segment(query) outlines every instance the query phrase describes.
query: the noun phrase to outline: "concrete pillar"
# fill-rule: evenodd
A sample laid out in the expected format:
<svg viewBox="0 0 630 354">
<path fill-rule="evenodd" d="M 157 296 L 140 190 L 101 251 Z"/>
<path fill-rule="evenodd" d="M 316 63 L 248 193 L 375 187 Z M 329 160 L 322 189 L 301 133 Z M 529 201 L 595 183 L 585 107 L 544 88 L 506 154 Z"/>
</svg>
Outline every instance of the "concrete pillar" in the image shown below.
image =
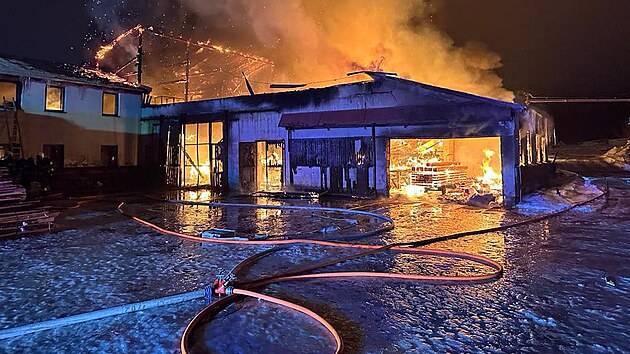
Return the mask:
<svg viewBox="0 0 630 354">
<path fill-rule="evenodd" d="M 502 170 L 503 190 L 504 202 L 506 207 L 512 207 L 517 204 L 520 198 L 520 165 L 517 139 L 515 135 L 509 136 L 501 136 L 500 140 L 501 146 Z"/>
<path fill-rule="evenodd" d="M 376 176 L 376 184 L 377 196 L 388 196 L 388 185 L 387 187 L 388 174 L 387 147 L 388 138 L 384 137 L 376 137 L 376 164 L 375 168 Z"/>
<path fill-rule="evenodd" d="M 286 129 L 287 133 L 287 136 L 284 147 L 283 165 L 284 171 L 284 179 L 283 183 L 286 191 L 291 192 L 295 191 L 294 190 L 293 186 L 294 182 L 294 178 L 291 171 L 290 160 L 290 152 L 292 136 L 292 129 Z"/>
<path fill-rule="evenodd" d="M 227 172 L 228 190 L 229 194 L 239 194 L 239 143 L 240 139 L 239 132 L 239 121 L 226 120 L 224 124 L 227 126 L 226 131 L 228 132 L 227 136 L 227 151 L 228 157 Z"/>
</svg>

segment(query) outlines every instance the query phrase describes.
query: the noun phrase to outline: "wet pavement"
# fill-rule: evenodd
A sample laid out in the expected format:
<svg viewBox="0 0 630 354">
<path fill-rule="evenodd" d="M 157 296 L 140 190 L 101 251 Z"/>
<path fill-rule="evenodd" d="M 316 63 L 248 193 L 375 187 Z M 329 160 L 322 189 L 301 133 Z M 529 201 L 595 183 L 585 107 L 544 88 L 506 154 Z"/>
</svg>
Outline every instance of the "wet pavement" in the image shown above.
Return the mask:
<svg viewBox="0 0 630 354">
<path fill-rule="evenodd" d="M 393 280 L 312 280 L 269 285 L 264 292 L 299 304 L 317 312 L 339 329 L 347 353 L 471 352 L 630 352 L 630 247 L 630 181 L 618 179 L 610 181 L 610 197 L 552 219 L 501 232 L 467 237 L 430 246 L 483 255 L 504 264 L 506 274 L 498 281 L 475 285 L 435 285 Z M 231 245 L 206 245 L 159 234 L 117 214 L 115 200 L 95 202 L 64 213 L 58 222 L 62 230 L 47 235 L 0 241 L 0 328 L 8 328 L 64 316 L 200 289 L 216 274 L 233 267 L 238 262 L 271 246 Z M 179 352 L 179 340 L 185 326 L 205 305 L 202 299 L 60 328 L 0 341 L 0 352 L 141 352 L 162 353 Z M 324 239 L 370 231 L 381 226 L 384 221 L 362 216 L 354 218 L 342 213 L 205 207 L 164 204 L 138 198 L 126 198 L 129 211 L 171 229 L 194 234 L 213 227 L 230 228 L 241 233 Z M 214 321 L 199 330 L 200 340 L 216 353 L 328 352 L 335 344 L 323 328 L 305 316 L 255 300 L 246 300 L 226 309 Z M 509 211 L 477 209 L 451 204 L 397 200 L 365 201 L 351 199 L 322 201 L 327 206 L 353 208 L 377 212 L 395 219 L 395 230 L 354 242 L 380 244 L 423 239 L 451 233 L 501 225 L 526 218 Z M 376 255 L 329 267 L 328 271 L 369 270 L 437 275 L 472 274 L 484 271 L 483 267 L 470 262 L 394 253 Z M 248 270 L 249 279 L 348 254 L 347 250 L 311 245 L 297 245 L 263 258 Z M 284 204 L 319 205 L 311 201 L 289 200 Z M 282 203 L 259 198 L 258 203 Z"/>
</svg>

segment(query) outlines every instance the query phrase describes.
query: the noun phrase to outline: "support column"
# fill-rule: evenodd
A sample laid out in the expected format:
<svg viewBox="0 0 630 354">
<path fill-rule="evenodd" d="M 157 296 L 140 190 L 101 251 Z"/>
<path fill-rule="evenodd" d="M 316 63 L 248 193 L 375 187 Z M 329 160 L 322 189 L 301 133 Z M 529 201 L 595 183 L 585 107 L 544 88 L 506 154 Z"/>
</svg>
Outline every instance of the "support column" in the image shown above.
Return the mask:
<svg viewBox="0 0 630 354">
<path fill-rule="evenodd" d="M 373 177 L 374 197 L 376 198 L 378 194 L 377 187 L 377 161 L 376 132 L 375 125 L 372 125 L 371 130 L 372 137 L 372 141 L 373 169 Z"/>
<path fill-rule="evenodd" d="M 294 177 L 294 176 L 291 170 L 290 157 L 291 146 L 292 136 L 292 129 L 287 129 L 287 141 L 285 149 L 285 154 L 283 163 L 285 164 L 285 172 L 287 177 L 288 175 L 288 186 L 291 187 L 286 189 L 289 191 L 293 191 Z"/>
<path fill-rule="evenodd" d="M 512 124 L 511 134 L 502 135 L 500 138 L 501 152 L 503 191 L 504 203 L 507 208 L 512 207 L 520 201 L 521 188 L 520 175 L 520 163 L 518 137 L 518 123 L 514 122 L 519 118 L 515 118 L 511 123 Z"/>
</svg>

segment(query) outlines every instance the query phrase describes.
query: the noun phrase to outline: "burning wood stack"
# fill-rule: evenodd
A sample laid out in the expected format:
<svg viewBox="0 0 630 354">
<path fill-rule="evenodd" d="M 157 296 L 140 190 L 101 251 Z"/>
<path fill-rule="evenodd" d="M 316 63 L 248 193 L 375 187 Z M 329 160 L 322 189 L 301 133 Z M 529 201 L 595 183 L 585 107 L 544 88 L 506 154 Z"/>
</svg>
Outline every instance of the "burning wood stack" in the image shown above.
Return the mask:
<svg viewBox="0 0 630 354">
<path fill-rule="evenodd" d="M 0 168 L 0 237 L 9 237 L 49 231 L 53 224 L 58 212 L 50 212 L 49 207 L 41 206 L 38 201 L 26 201 L 26 190 L 14 182 L 7 168 Z"/>
<path fill-rule="evenodd" d="M 399 192 L 408 196 L 417 197 L 431 191 L 440 191 L 441 195 L 438 199 L 446 201 L 477 206 L 487 206 L 502 203 L 502 177 L 500 172 L 496 172 L 493 166 L 500 166 L 500 162 L 493 149 L 498 149 L 499 140 L 472 139 L 394 139 L 390 141 L 390 181 L 392 188 L 390 192 Z"/>
</svg>

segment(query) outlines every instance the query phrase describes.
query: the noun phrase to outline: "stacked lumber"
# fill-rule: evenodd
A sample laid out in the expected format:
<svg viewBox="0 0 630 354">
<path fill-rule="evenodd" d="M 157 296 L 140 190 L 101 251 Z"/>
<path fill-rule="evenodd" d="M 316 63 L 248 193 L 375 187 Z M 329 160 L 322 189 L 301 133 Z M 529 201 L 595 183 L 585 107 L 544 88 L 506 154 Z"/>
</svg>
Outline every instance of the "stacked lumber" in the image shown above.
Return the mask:
<svg viewBox="0 0 630 354">
<path fill-rule="evenodd" d="M 6 168 L 0 170 L 0 203 L 7 204 L 13 202 L 20 202 L 26 199 L 26 190 L 12 181 L 12 178 Z"/>
<path fill-rule="evenodd" d="M 0 237 L 18 236 L 28 234 L 46 232 L 50 230 L 58 213 L 59 212 L 51 212 L 50 207 L 43 206 L 37 201 L 26 201 L 26 190 L 21 186 L 13 182 L 12 178 L 7 168 L 0 168 Z"/>
<path fill-rule="evenodd" d="M 452 187 L 466 183 L 468 179 L 467 170 L 467 166 L 463 166 L 458 162 L 433 162 L 423 166 L 412 167 L 411 180 L 411 184 L 426 187 L 426 188 L 439 189 L 446 187 Z"/>
</svg>

